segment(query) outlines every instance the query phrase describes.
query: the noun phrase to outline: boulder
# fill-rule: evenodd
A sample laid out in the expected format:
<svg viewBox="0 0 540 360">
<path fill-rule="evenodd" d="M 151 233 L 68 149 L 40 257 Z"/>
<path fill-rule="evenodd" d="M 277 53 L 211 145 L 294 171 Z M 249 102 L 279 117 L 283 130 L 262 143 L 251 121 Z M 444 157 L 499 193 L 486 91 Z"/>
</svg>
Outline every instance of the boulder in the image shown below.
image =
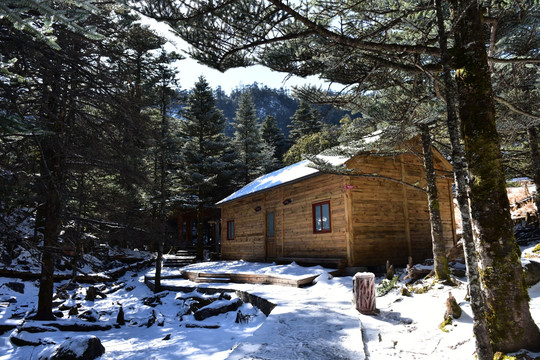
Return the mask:
<svg viewBox="0 0 540 360">
<path fill-rule="evenodd" d="M 19 293 L 24 294 L 25 285 L 24 283 L 14 282 L 8 282 L 4 284 L 4 285 L 14 291 Z"/>
<path fill-rule="evenodd" d="M 81 335 L 83 336 L 78 336 L 68 339 L 58 346 L 55 352 L 47 360 L 93 360 L 101 356 L 106 351 L 98 337 L 87 335 Z"/>
<path fill-rule="evenodd" d="M 529 262 L 524 265 L 525 280 L 527 285 L 530 286 L 534 285 L 540 281 L 540 262 L 538 262 L 534 260 L 530 260 Z"/>
</svg>

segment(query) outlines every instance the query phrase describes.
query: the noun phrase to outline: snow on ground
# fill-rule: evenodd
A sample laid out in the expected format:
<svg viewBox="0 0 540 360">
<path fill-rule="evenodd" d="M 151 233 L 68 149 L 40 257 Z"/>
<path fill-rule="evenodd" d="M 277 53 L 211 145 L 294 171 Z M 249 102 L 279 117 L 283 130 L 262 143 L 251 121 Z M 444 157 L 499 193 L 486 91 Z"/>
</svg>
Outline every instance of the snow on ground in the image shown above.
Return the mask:
<svg viewBox="0 0 540 360">
<path fill-rule="evenodd" d="M 128 272 L 121 280 L 127 284 L 124 288 L 92 303 L 84 300 L 85 285 L 71 298 L 66 301 L 67 305 L 81 304 L 80 313 L 91 308 L 101 324 L 114 324 L 121 303 L 125 314 L 127 325 L 106 331 L 96 331 L 85 333 L 99 337 L 107 352 L 99 359 L 265 359 L 272 360 L 295 359 L 402 359 L 474 359 L 474 344 L 470 306 L 465 300 L 466 290 L 464 279 L 459 279 L 459 286 L 452 287 L 436 284 L 425 293 L 403 296 L 397 287 L 377 300 L 378 316 L 358 315 L 352 302 L 352 277 L 331 277 L 326 269 L 319 267 L 301 267 L 295 264 L 280 266 L 276 265 L 234 261 L 195 264 L 188 268 L 193 271 L 268 274 L 296 277 L 320 274 L 315 284 L 304 288 L 246 284 L 195 284 L 185 279 L 165 279 L 162 284 L 240 290 L 265 298 L 277 305 L 268 317 L 249 304 L 244 304 L 240 310 L 251 317 L 247 323 L 235 324 L 236 311 L 220 315 L 198 322 L 188 315 L 181 316 L 185 297 L 189 295 L 170 291 L 164 292 L 155 307 L 144 305 L 142 300 L 155 296 L 144 284 L 144 275 L 154 276 L 154 269 L 148 269 L 139 273 Z M 24 295 L 5 287 L 5 282 L 23 282 L 11 279 L 0 279 L 0 324 L 14 322 L 12 315 L 22 316 L 33 308 L 37 299 L 37 282 L 25 282 Z M 15 347 L 9 342 L 9 331 L 0 336 L 0 360 L 17 359 L 38 359 L 41 354 L 50 353 L 53 345 Z M 450 291 L 464 310 L 463 316 L 443 331 L 439 328 L 445 309 L 445 302 Z M 23 334 L 28 340 L 40 338 L 60 345 L 67 337 L 76 337 L 82 333 L 51 331 L 38 334 Z M 536 322 L 540 324 L 540 283 L 530 288 L 531 311 Z M 164 268 L 164 275 L 179 274 L 179 269 Z M 220 328 L 188 328 L 186 324 L 196 324 Z M 146 327 L 153 311 L 156 316 L 156 324 Z M 66 316 L 63 322 L 82 322 Z M 424 281 L 423 286 L 431 284 Z"/>
</svg>

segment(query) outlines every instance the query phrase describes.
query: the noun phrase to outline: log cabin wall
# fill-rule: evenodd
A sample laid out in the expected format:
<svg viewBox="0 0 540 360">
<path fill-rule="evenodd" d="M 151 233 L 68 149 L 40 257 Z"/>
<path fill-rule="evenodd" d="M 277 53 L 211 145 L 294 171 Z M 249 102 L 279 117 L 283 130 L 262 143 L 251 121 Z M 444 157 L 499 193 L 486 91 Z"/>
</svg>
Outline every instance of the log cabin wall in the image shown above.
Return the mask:
<svg viewBox="0 0 540 360">
<path fill-rule="evenodd" d="M 283 257 L 343 258 L 347 257 L 345 209 L 344 193 L 342 176 L 321 174 L 313 177 L 241 199 L 235 200 L 222 205 L 222 241 L 222 259 L 243 259 L 249 261 L 269 261 Z M 313 223 L 312 204 L 330 200 L 331 222 L 331 232 L 325 233 L 313 233 Z M 274 250 L 266 248 L 266 217 L 267 211 L 274 211 Z M 227 240 L 227 222 L 234 220 L 235 236 L 233 240 Z M 260 207 L 259 211 L 254 210 Z"/>
<path fill-rule="evenodd" d="M 408 257 L 412 256 L 414 262 L 420 262 L 427 258 L 432 258 L 431 234 L 426 193 L 412 187 L 381 178 L 353 177 L 349 180 L 352 187 L 351 191 L 352 263 L 358 266 L 371 266 L 384 265 L 388 259 L 393 265 L 402 265 L 407 263 Z M 360 169 L 364 173 L 375 173 L 422 187 L 425 185 L 425 175 L 421 160 L 411 154 L 405 154 L 392 157 L 358 156 L 347 162 L 348 167 Z M 451 183 L 448 179 L 439 179 L 438 185 L 441 216 L 443 223 L 443 235 L 448 248 L 454 245 L 455 237 Z M 443 169 L 441 161 L 436 161 L 436 168 Z"/>
</svg>

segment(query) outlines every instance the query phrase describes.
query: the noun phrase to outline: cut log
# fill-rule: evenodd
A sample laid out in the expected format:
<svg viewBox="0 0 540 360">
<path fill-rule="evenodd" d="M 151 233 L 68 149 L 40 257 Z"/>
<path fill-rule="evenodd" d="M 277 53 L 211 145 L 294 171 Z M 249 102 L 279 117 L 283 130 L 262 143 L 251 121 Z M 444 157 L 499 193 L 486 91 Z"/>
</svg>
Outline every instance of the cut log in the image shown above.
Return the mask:
<svg viewBox="0 0 540 360">
<path fill-rule="evenodd" d="M 375 277 L 374 273 L 356 273 L 353 279 L 353 292 L 356 309 L 361 313 L 365 315 L 371 315 L 377 313 L 376 304 Z"/>
<path fill-rule="evenodd" d="M 237 298 L 229 301 L 224 301 L 222 306 L 215 306 L 213 303 L 211 306 L 202 308 L 194 313 L 194 318 L 199 321 L 201 321 L 207 318 L 214 316 L 232 311 L 236 311 L 243 303 L 241 299 Z"/>
</svg>

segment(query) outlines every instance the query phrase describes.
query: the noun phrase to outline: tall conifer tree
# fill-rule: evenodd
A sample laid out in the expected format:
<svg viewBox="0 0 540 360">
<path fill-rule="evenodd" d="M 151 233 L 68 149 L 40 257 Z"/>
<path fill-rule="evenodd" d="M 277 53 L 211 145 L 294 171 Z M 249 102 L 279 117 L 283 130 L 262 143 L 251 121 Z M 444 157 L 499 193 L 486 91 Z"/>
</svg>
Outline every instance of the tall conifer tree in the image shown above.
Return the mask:
<svg viewBox="0 0 540 360">
<path fill-rule="evenodd" d="M 295 142 L 302 137 L 307 135 L 311 135 L 320 132 L 322 128 L 322 124 L 318 117 L 318 113 L 312 109 L 306 101 L 302 100 L 301 99 L 298 110 L 295 113 L 291 118 L 291 125 L 287 126 L 291 129 L 289 136 L 292 141 Z"/>
<path fill-rule="evenodd" d="M 227 163 L 222 160 L 228 149 L 228 140 L 224 133 L 225 120 L 221 111 L 216 108 L 212 90 L 205 78 L 201 76 L 195 85 L 192 94 L 188 97 L 187 105 L 182 114 L 185 119 L 181 124 L 181 130 L 185 143 L 182 149 L 183 165 L 181 176 L 185 194 L 190 196 L 188 201 L 194 201 L 197 212 L 197 257 L 202 259 L 204 246 L 203 241 L 203 212 L 205 208 L 216 202 L 219 191 L 218 178 L 222 172 L 226 171 Z"/>
<path fill-rule="evenodd" d="M 255 106 L 249 93 L 244 92 L 240 99 L 239 104 L 233 124 L 235 132 L 234 144 L 239 157 L 237 179 L 238 185 L 243 186 L 262 174 L 264 171 L 264 157 L 262 153 L 262 142 L 258 126 Z"/>
</svg>

